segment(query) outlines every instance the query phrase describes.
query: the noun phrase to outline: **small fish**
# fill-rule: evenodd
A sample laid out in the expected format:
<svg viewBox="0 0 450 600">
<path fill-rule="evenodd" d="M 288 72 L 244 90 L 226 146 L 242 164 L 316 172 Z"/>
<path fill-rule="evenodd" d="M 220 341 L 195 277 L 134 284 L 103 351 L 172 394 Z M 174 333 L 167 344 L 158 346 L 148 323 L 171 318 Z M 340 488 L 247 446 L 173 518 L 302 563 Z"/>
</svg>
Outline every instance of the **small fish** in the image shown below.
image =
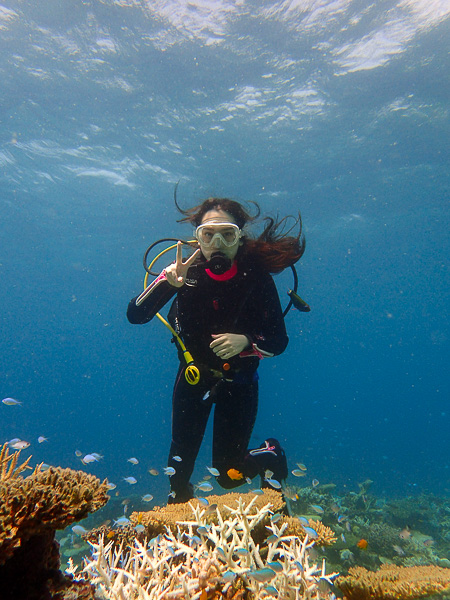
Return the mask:
<svg viewBox="0 0 450 600">
<path fill-rule="evenodd" d="M 400 556 L 405 556 L 405 551 L 398 545 L 393 545 L 393 548 L 396 553 Z"/>
<path fill-rule="evenodd" d="M 268 536 L 266 540 L 266 542 L 270 544 L 270 543 L 274 543 L 278 541 L 279 540 L 279 536 L 275 534 L 271 534 L 273 535 Z"/>
<path fill-rule="evenodd" d="M 272 478 L 272 477 L 274 474 L 274 472 L 269 469 L 266 469 L 264 475 L 264 477 L 266 480 Z"/>
<path fill-rule="evenodd" d="M 38 443 L 48 442 L 48 438 L 47 438 L 43 436 L 39 436 L 38 439 Z"/>
<path fill-rule="evenodd" d="M 338 523 L 340 523 L 346 520 L 348 518 L 344 515 L 339 515 L 337 519 Z"/>
<path fill-rule="evenodd" d="M 172 459 L 178 462 L 182 462 L 182 458 L 180 456 L 176 455 L 172 457 Z"/>
<path fill-rule="evenodd" d="M 112 491 L 112 490 L 116 489 L 117 485 L 111 482 L 108 482 L 106 486 L 108 490 Z"/>
<path fill-rule="evenodd" d="M 208 530 L 207 527 L 203 526 L 198 526 L 197 528 L 197 532 L 202 535 L 204 535 L 208 534 Z"/>
<path fill-rule="evenodd" d="M 22 402 L 12 398 L 8 397 L 2 400 L 2 403 L 6 405 L 11 406 L 22 405 Z"/>
<path fill-rule="evenodd" d="M 270 518 L 271 522 L 273 523 L 277 523 L 282 517 L 283 516 L 279 513 L 274 513 Z"/>
<path fill-rule="evenodd" d="M 304 525 L 309 526 L 309 521 L 306 517 L 300 516 L 302 517 L 298 517 L 298 519 L 302 526 Z"/>
<path fill-rule="evenodd" d="M 137 479 L 131 476 L 127 477 L 122 478 L 129 484 L 132 485 L 137 483 Z"/>
<path fill-rule="evenodd" d="M 269 562 L 268 561 L 267 566 L 273 570 L 277 573 L 279 573 L 283 571 L 283 565 L 281 562 L 277 561 L 272 561 L 274 562 Z"/>
<path fill-rule="evenodd" d="M 231 468 L 227 471 L 227 473 L 228 477 L 233 480 L 240 480 L 244 478 L 244 475 L 239 471 L 235 469 Z"/>
<path fill-rule="evenodd" d="M 322 514 L 324 513 L 324 509 L 319 505 L 311 504 L 311 508 L 318 514 Z"/>
<path fill-rule="evenodd" d="M 30 443 L 22 440 L 20 440 L 11 444 L 11 443 L 8 444 L 10 448 L 14 449 L 15 450 L 23 450 L 29 447 L 30 445 Z"/>
<path fill-rule="evenodd" d="M 276 575 L 275 571 L 269 568 L 258 569 L 252 570 L 247 572 L 246 575 L 260 583 L 264 583 L 270 581 Z"/>
<path fill-rule="evenodd" d="M 141 497 L 142 501 L 147 502 L 151 502 L 153 499 L 153 495 L 149 494 L 147 494 Z"/>
<path fill-rule="evenodd" d="M 82 456 L 82 452 L 78 450 L 75 450 L 75 456 L 79 458 L 80 457 Z"/>
<path fill-rule="evenodd" d="M 344 534 L 345 533 L 341 533 L 341 536 L 340 536 L 343 543 L 346 543 L 346 538 Z"/>
<path fill-rule="evenodd" d="M 296 463 L 298 468 L 302 471 L 306 471 L 307 469 L 307 467 L 302 463 Z"/>
<path fill-rule="evenodd" d="M 131 462 L 129 463 L 136 465 L 140 462 L 139 461 L 137 458 L 133 457 L 132 457 L 128 459 L 127 458 L 127 462 Z"/>
<path fill-rule="evenodd" d="M 250 490 L 250 493 L 252 493 L 256 495 L 263 495 L 264 493 L 264 491 L 263 490 L 259 488 L 255 488 L 255 489 Z"/>
<path fill-rule="evenodd" d="M 266 478 L 265 481 L 274 488 L 277 489 L 281 489 L 281 487 L 282 487 L 280 482 L 274 479 Z"/>
<path fill-rule="evenodd" d="M 172 467 L 164 467 L 163 470 L 165 474 L 165 475 L 172 476 L 176 473 L 176 470 Z"/>
<path fill-rule="evenodd" d="M 220 472 L 216 468 L 212 467 L 206 467 L 207 469 L 211 474 L 212 475 L 216 477 L 220 476 Z"/>
<path fill-rule="evenodd" d="M 171 491 L 168 495 L 168 497 L 174 498 L 174 500 L 176 496 L 176 492 L 175 491 Z"/>
<path fill-rule="evenodd" d="M 263 591 L 267 593 L 267 595 L 276 596 L 278 596 L 279 593 L 277 589 L 273 586 L 266 586 Z"/>
<path fill-rule="evenodd" d="M 157 476 L 159 475 L 159 471 L 158 470 L 154 468 L 151 468 L 147 471 L 153 476 Z"/>
<path fill-rule="evenodd" d="M 239 548 L 234 552 L 239 556 L 246 556 L 250 553 L 249 552 L 247 549 L 243 548 Z"/>
<path fill-rule="evenodd" d="M 197 497 L 197 499 L 201 504 L 205 506 L 209 506 L 209 501 L 205 498 L 201 497 Z"/>
<path fill-rule="evenodd" d="M 313 479 L 312 482 L 312 486 L 313 488 L 318 486 L 319 485 L 319 481 L 317 479 Z"/>
<path fill-rule="evenodd" d="M 195 488 L 200 490 L 204 492 L 208 492 L 212 490 L 213 489 L 213 485 L 211 483 L 207 482 L 202 482 L 195 486 Z"/>
<path fill-rule="evenodd" d="M 313 528 L 309 527 L 303 526 L 303 529 L 310 539 L 316 539 L 318 538 L 318 534 L 317 533 Z"/>
<path fill-rule="evenodd" d="M 94 462 L 98 462 L 98 458 L 93 454 L 87 454 L 81 459 L 81 463 L 86 464 Z"/>
<path fill-rule="evenodd" d="M 246 477 L 245 479 L 247 484 L 250 485 L 252 484 L 252 479 L 250 477 Z"/>
<path fill-rule="evenodd" d="M 305 475 L 306 474 L 302 471 L 298 469 L 294 469 L 293 471 L 292 469 L 292 474 L 296 477 L 304 477 Z"/>
<path fill-rule="evenodd" d="M 128 525 L 130 522 L 130 521 L 127 517 L 123 516 L 118 519 L 114 521 L 114 525 L 120 527 Z"/>
<path fill-rule="evenodd" d="M 217 509 L 217 504 L 211 504 L 205 512 L 205 516 L 208 516 L 215 513 Z"/>
<path fill-rule="evenodd" d="M 226 583 L 233 581 L 237 575 L 236 574 L 236 573 L 230 570 L 227 570 L 222 576 L 222 580 Z"/>
<path fill-rule="evenodd" d="M 146 529 L 144 525 L 142 524 L 137 524 L 134 528 L 136 532 L 136 533 L 141 534 L 139 533 L 144 533 Z"/>
<path fill-rule="evenodd" d="M 40 467 L 40 468 L 41 471 L 45 471 L 49 469 L 50 467 L 50 465 L 46 463 L 42 463 Z"/>
<path fill-rule="evenodd" d="M 88 530 L 82 526 L 80 525 L 76 525 L 71 528 L 73 533 L 76 535 L 80 536 L 87 533 Z"/>
<path fill-rule="evenodd" d="M 102 459 L 103 459 L 103 455 L 99 455 L 101 454 L 94 452 L 90 454 L 98 461 Z"/>
<path fill-rule="evenodd" d="M 428 538 L 422 541 L 423 545 L 428 548 L 429 547 L 433 546 L 435 542 L 434 541 L 432 538 Z"/>
<path fill-rule="evenodd" d="M 285 497 L 289 499 L 289 500 L 296 501 L 299 499 L 298 493 L 297 493 L 296 489 L 291 486 L 282 486 L 282 491 Z"/>
<path fill-rule="evenodd" d="M 411 534 L 410 530 L 406 527 L 401 531 L 400 530 L 399 535 L 400 539 L 404 540 L 408 540 L 411 536 Z"/>
<path fill-rule="evenodd" d="M 362 538 L 357 542 L 356 546 L 361 549 L 364 550 L 366 550 L 368 546 L 368 542 L 366 539 Z"/>
</svg>

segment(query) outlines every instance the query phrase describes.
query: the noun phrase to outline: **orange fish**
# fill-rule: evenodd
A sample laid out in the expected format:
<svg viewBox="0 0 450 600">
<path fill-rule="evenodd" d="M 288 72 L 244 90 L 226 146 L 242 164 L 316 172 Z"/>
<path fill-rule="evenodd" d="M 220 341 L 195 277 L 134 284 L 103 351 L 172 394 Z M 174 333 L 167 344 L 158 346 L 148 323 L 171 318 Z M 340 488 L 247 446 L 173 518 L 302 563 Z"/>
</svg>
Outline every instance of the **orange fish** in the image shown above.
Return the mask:
<svg viewBox="0 0 450 600">
<path fill-rule="evenodd" d="M 364 550 L 366 550 L 368 546 L 368 542 L 367 540 L 362 538 L 362 539 L 359 540 L 356 545 L 361 549 Z"/>
<path fill-rule="evenodd" d="M 407 526 L 399 533 L 399 535 L 400 539 L 404 540 L 408 540 L 411 536 L 411 533 Z"/>
<path fill-rule="evenodd" d="M 244 478 L 244 475 L 239 471 L 235 469 L 231 468 L 227 471 L 227 473 L 228 477 L 233 480 L 240 480 Z"/>
</svg>

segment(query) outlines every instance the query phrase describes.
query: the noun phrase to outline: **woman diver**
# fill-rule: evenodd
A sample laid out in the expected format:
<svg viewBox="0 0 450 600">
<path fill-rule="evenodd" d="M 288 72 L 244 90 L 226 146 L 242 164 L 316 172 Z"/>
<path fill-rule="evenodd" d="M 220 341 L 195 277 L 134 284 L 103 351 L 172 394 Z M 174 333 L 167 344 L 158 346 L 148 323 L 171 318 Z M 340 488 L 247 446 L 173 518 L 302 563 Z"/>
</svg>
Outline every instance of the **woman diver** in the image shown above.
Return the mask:
<svg viewBox="0 0 450 600">
<path fill-rule="evenodd" d="M 186 502 L 195 495 L 190 479 L 211 410 L 214 403 L 213 454 L 212 463 L 218 484 L 227 489 L 236 487 L 260 474 L 263 487 L 279 488 L 288 474 L 285 453 L 276 439 L 268 438 L 256 449 L 247 449 L 257 414 L 258 396 L 258 367 L 260 359 L 280 354 L 286 349 L 288 339 L 278 293 L 271 274 L 280 272 L 299 260 L 306 248 L 298 217 L 298 236 L 289 236 L 285 229 L 286 219 L 277 221 L 267 216 L 264 231 L 254 240 L 243 228 L 260 215 L 257 203 L 257 215 L 251 216 L 240 203 L 226 198 L 210 198 L 190 209 L 182 210 L 174 197 L 177 208 L 184 216 L 178 222 L 189 222 L 195 227 L 196 249 L 185 261 L 182 257 L 182 242 L 178 242 L 175 262 L 167 267 L 143 292 L 129 303 L 127 317 L 131 324 L 146 324 L 174 296 L 168 319 L 175 332 L 189 350 L 200 372 L 199 382 L 189 381 L 186 364 L 179 346 L 180 364 L 173 391 L 172 436 L 168 465 L 171 469 L 169 503 Z"/>
</svg>

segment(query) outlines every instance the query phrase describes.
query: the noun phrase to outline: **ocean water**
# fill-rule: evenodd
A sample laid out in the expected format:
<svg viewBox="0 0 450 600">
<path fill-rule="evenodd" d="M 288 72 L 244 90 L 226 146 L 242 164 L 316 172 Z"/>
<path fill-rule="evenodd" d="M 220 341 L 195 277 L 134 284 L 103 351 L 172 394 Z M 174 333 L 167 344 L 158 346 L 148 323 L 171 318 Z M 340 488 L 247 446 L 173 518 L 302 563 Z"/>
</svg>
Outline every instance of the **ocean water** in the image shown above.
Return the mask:
<svg viewBox="0 0 450 600">
<path fill-rule="evenodd" d="M 16 437 L 30 442 L 32 461 L 85 470 L 115 483 L 121 498 L 131 492 L 123 477 L 136 476 L 135 494 L 151 493 L 164 503 L 169 487 L 165 476 L 151 478 L 147 469 L 165 467 L 170 440 L 171 392 L 178 360 L 168 332 L 157 320 L 145 326 L 130 326 L 125 315 L 128 301 L 143 288 L 142 256 L 148 244 L 163 236 L 190 236 L 190 230 L 178 223 L 172 195 L 177 181 L 179 203 L 190 207 L 211 194 L 259 203 L 264 214 L 302 214 L 307 248 L 298 266 L 299 292 L 313 308 L 309 314 L 291 311 L 286 319 L 291 343 L 284 354 L 261 364 L 260 408 L 252 443 L 276 435 L 285 447 L 291 469 L 298 460 L 309 467 L 304 482 L 336 483 L 342 494 L 369 477 L 377 494 L 396 497 L 427 493 L 448 496 L 450 485 L 449 386 L 449 212 L 449 4 L 447 0 L 389 0 L 375 3 L 349 0 L 235 1 L 42 0 L 34 3 L 4 0 L 0 6 L 0 281 L 1 331 L 0 394 L 23 402 L 19 407 L 0 404 L 0 443 Z M 211 431 L 207 433 L 194 476 L 200 480 L 210 463 Z M 292 279 L 287 272 L 275 278 L 284 305 Z M 74 451 L 102 454 L 100 462 L 82 466 Z M 137 456 L 138 466 L 126 461 Z"/>
</svg>

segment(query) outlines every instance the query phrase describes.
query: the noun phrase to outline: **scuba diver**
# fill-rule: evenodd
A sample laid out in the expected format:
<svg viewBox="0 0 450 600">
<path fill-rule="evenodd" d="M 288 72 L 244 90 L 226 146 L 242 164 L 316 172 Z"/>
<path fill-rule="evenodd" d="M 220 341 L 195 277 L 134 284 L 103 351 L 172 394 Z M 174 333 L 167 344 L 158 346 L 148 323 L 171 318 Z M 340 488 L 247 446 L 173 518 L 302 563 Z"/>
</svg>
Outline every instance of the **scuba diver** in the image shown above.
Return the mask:
<svg viewBox="0 0 450 600">
<path fill-rule="evenodd" d="M 279 220 L 266 216 L 264 231 L 256 238 L 251 238 L 245 227 L 260 215 L 259 206 L 255 203 L 257 215 L 251 216 L 239 202 L 224 198 L 209 198 L 195 207 L 185 210 L 178 205 L 175 191 L 175 205 L 184 216 L 178 222 L 190 222 L 195 228 L 195 241 L 177 243 L 175 261 L 164 269 L 141 294 L 130 301 L 127 316 L 130 324 L 148 323 L 167 302 L 174 297 L 166 324 L 174 335 L 180 357 L 180 364 L 173 391 L 172 424 L 172 438 L 168 462 L 171 490 L 168 503 L 185 502 L 194 497 L 194 489 L 190 479 L 213 405 L 214 409 L 212 465 L 217 482 L 225 489 L 232 489 L 261 475 L 261 487 L 280 489 L 288 474 L 286 455 L 276 438 L 267 438 L 258 448 L 248 448 L 257 413 L 258 401 L 258 366 L 261 359 L 281 354 L 289 343 L 277 289 L 271 275 L 294 265 L 303 255 L 305 247 L 300 214 L 295 223 L 299 230 L 296 236 L 287 235 L 293 230 L 286 231 L 286 218 Z M 302 311 L 310 309 L 291 289 L 291 303 Z M 182 255 L 182 243 L 187 243 L 196 250 L 185 260 Z"/>
</svg>

